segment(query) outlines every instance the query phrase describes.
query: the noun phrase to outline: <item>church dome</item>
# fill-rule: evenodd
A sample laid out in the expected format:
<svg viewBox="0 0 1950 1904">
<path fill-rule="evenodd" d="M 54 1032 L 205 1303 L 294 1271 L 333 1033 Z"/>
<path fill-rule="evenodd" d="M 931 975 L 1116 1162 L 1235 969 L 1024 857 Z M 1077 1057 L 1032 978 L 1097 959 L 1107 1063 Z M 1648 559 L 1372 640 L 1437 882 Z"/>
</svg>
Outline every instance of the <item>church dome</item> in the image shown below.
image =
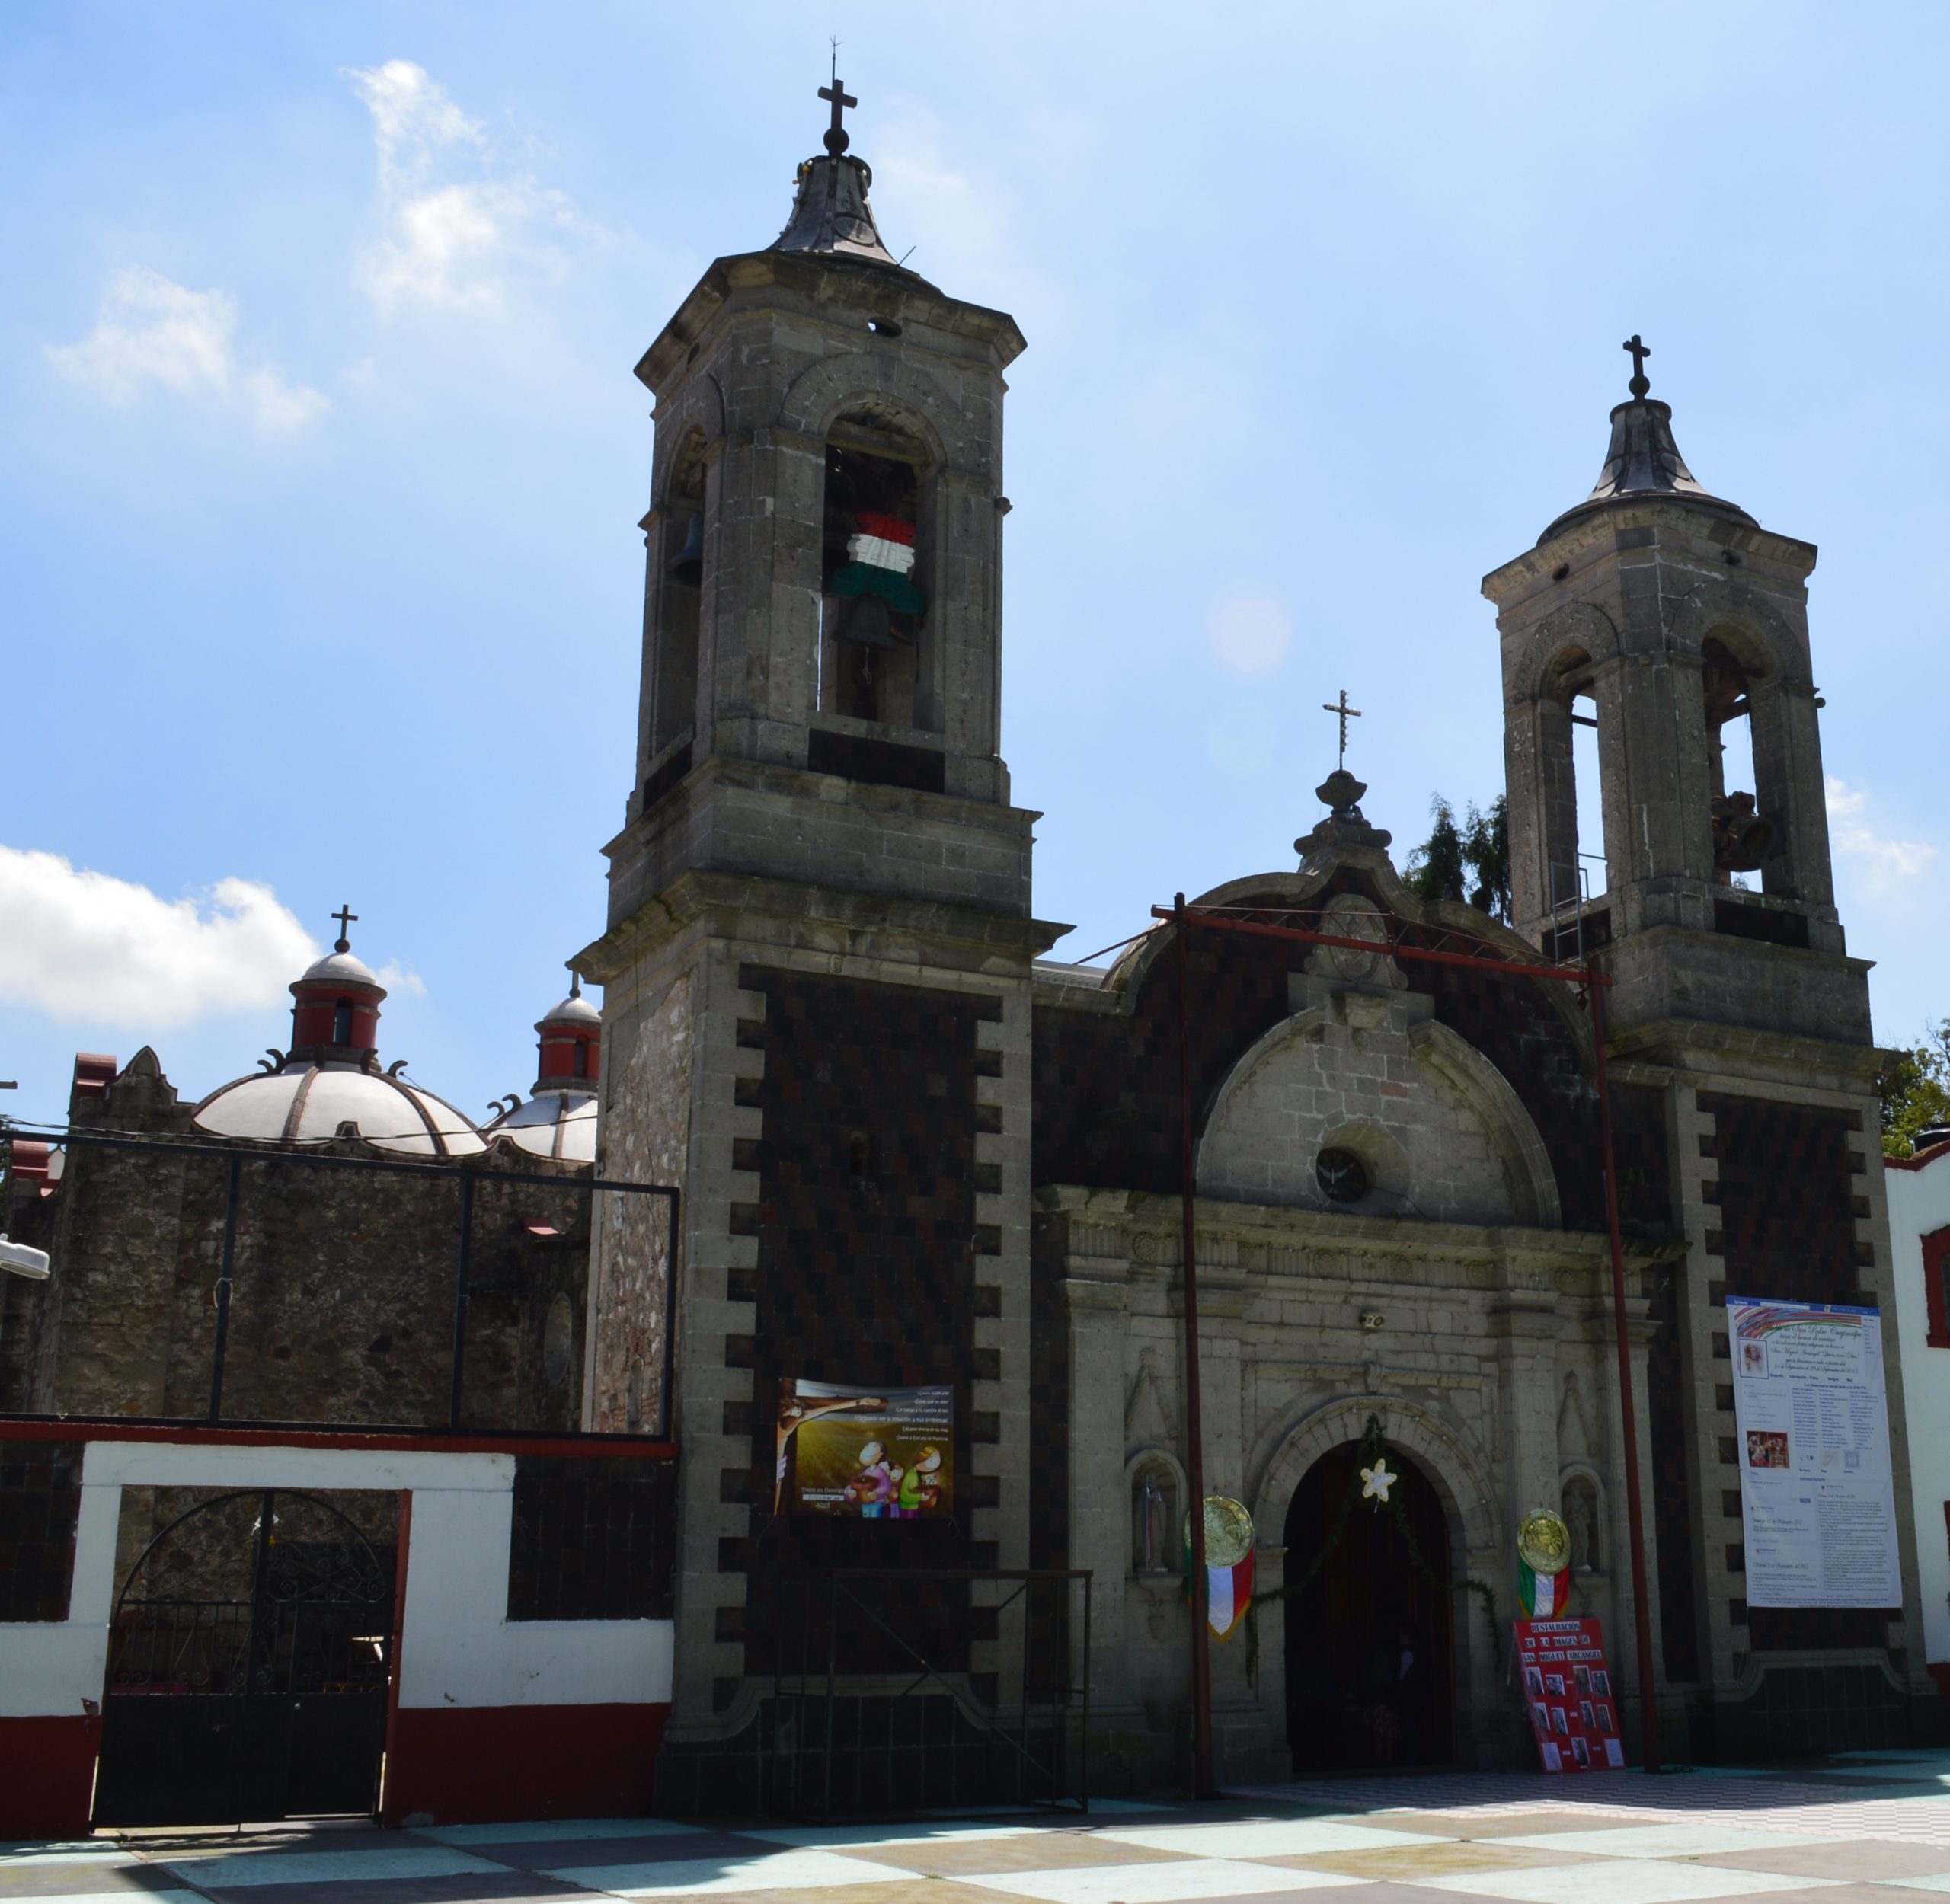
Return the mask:
<svg viewBox="0 0 1950 1904">
<path fill-rule="evenodd" d="M 479 1131 L 463 1113 L 433 1094 L 388 1072 L 342 1062 L 305 1061 L 233 1081 L 203 1099 L 193 1113 L 196 1127 L 214 1135 L 293 1143 L 315 1142 L 337 1137 L 359 1136 L 378 1148 L 405 1154 L 449 1156 L 478 1153 L 485 1147 Z"/>
<path fill-rule="evenodd" d="M 517 1102 L 483 1128 L 486 1137 L 503 1136 L 532 1154 L 569 1161 L 592 1163 L 596 1154 L 602 1015 L 597 1006 L 582 995 L 579 976 L 574 980 L 571 993 L 535 1023 L 539 1037 L 539 1075 L 532 1097 Z"/>
<path fill-rule="evenodd" d="M 387 994 L 369 968 L 351 954 L 344 928 L 357 916 L 341 910 L 341 932 L 332 952 L 314 962 L 292 985 L 292 1048 L 273 1065 L 221 1087 L 197 1104 L 192 1115 L 195 1126 L 213 1135 L 293 1144 L 356 1136 L 383 1149 L 412 1155 L 449 1156 L 479 1152 L 485 1143 L 472 1122 L 446 1101 L 398 1075 L 404 1063 L 381 1070 L 376 1048 L 379 1006 Z"/>
</svg>

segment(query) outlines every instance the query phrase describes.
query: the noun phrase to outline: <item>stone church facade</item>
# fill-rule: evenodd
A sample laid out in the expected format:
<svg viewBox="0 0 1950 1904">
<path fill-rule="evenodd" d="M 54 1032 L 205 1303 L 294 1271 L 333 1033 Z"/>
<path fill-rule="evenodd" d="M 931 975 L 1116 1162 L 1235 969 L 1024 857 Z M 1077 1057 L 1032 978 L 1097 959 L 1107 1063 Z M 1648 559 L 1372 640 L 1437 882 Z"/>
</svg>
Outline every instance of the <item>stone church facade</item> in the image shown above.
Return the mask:
<svg viewBox="0 0 1950 1904">
<path fill-rule="evenodd" d="M 775 244 L 714 263 L 637 366 L 657 400 L 638 746 L 625 827 L 612 842 L 609 929 L 575 963 L 606 989 L 602 1171 L 682 1184 L 673 1425 L 683 1457 L 674 1701 L 659 1771 L 660 1802 L 682 1810 L 755 1790 L 806 1576 L 832 1568 L 1090 1569 L 1092 1753 L 1100 1786 L 1139 1788 L 1184 1774 L 1190 1631 L 1175 1545 L 1187 1500 L 1175 947 L 1162 925 L 1104 971 L 1047 958 L 1061 931 L 1031 908 L 1031 813 L 1012 804 L 1000 736 L 1003 375 L 1025 341 L 1008 315 L 957 299 L 896 264 L 872 222 L 869 172 L 838 130 L 801 170 L 791 220 Z M 1411 895 L 1344 784 L 1289 867 L 1238 877 L 1200 902 L 1327 920 L 1376 944 L 1462 943 L 1518 963 L 1595 954 L 1603 973 L 1657 1682 L 1669 1756 L 1905 1742 L 1942 1724 L 1920 1650 L 1914 1552 L 1904 1551 L 1900 1608 L 1773 1613 L 1745 1605 L 1724 1299 L 1728 1294 L 1891 1305 L 1865 962 L 1847 956 L 1830 882 L 1805 589 L 1815 555 L 1696 482 L 1641 374 L 1619 408 L 1598 487 L 1482 585 L 1498 615 L 1515 922 Z M 1574 1531 L 1574 1610 L 1600 1615 L 1626 1683 L 1637 1671 L 1594 1044 L 1578 991 L 1549 980 L 1195 930 L 1188 942 L 1207 1486 L 1252 1510 L 1261 1613 L 1213 1654 L 1220 1778 L 1406 1756 L 1517 1764 L 1532 1750 L 1506 1672 L 1517 1523 L 1533 1506 L 1561 1508 Z M 953 1388 L 957 1511 L 949 1521 L 848 1522 L 774 1513 L 772 1421 L 784 1381 Z M 592 1261 L 585 1425 L 623 1428 L 658 1405 L 663 1246 L 603 1227 Z M 1370 1421 L 1408 1474 L 1426 1580 L 1360 1608 L 1312 1560 Z M 910 1634 L 971 1714 L 1021 1693 L 1018 1634 L 981 1583 L 917 1616 Z M 1429 1688 L 1412 1737 L 1363 1740 L 1350 1667 L 1377 1644 L 1376 1620 L 1411 1631 Z M 1578 841 L 1573 728 L 1596 725 L 1605 837 Z M 912 562 L 877 603 L 846 565 L 890 540 Z M 897 1675 L 863 1658 L 845 1684 L 864 1700 L 892 1695 Z M 1346 1570 L 1364 1592 L 1402 1562 L 1370 1543 Z M 1725 743 L 1746 732 L 1756 786 L 1725 784 Z M 1907 1500 L 1899 1368 L 1888 1356 L 1899 1496 Z M 1605 856 L 1606 891 L 1583 898 L 1579 851 Z"/>
</svg>

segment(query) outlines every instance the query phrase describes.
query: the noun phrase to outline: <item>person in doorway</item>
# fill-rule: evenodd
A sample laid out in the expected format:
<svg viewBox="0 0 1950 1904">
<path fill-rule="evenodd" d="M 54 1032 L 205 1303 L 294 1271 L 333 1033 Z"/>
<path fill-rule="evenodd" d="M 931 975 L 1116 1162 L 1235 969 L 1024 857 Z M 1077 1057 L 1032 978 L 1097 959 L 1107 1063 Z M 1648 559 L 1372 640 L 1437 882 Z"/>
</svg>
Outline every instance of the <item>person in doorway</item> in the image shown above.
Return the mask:
<svg viewBox="0 0 1950 1904">
<path fill-rule="evenodd" d="M 1402 1738 L 1402 1716 L 1399 1703 L 1398 1657 L 1383 1629 L 1375 1632 L 1364 1658 L 1360 1682 L 1359 1713 L 1363 1729 L 1367 1735 L 1373 1763 L 1390 1766 L 1399 1760 Z"/>
<path fill-rule="evenodd" d="M 1425 1650 L 1411 1628 L 1405 1624 L 1399 1630 L 1395 1649 L 1395 1697 L 1399 1720 L 1403 1760 L 1407 1764 L 1420 1764 L 1423 1757 L 1423 1723 L 1427 1695 L 1427 1674 Z"/>
</svg>

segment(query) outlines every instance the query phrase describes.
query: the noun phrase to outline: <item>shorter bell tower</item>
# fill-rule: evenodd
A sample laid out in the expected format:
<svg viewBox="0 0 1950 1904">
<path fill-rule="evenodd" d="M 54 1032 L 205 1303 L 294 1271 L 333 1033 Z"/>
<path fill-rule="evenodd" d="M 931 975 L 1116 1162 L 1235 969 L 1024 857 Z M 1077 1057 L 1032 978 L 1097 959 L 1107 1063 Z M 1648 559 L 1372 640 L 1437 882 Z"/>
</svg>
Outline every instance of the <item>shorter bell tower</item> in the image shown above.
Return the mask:
<svg viewBox="0 0 1950 1904">
<path fill-rule="evenodd" d="M 1865 1744 L 1928 1720 L 1934 1696 L 1910 1638 L 1918 1616 L 1907 1466 L 1865 961 L 1849 957 L 1834 901 L 1806 589 L 1815 548 L 1773 531 L 1696 479 L 1677 449 L 1669 405 L 1651 397 L 1642 339 L 1633 336 L 1629 400 L 1612 410 L 1610 447 L 1595 488 L 1482 584 L 1499 615 L 1514 923 L 1550 957 L 1595 959 L 1603 979 L 1613 1078 L 1662 1095 L 1664 1148 L 1626 1166 L 1635 1187 L 1667 1209 L 1665 1259 L 1641 1274 L 1645 1377 L 1656 1663 L 1670 1749 L 1699 1759 Z M 1727 1359 L 1728 1298 L 1877 1307 L 1882 1314 L 1904 1598 L 1897 1607 L 1750 1605 L 1742 1532 L 1743 1469 Z M 1594 732 L 1598 800 L 1579 801 L 1579 727 Z M 1580 836 L 1579 807 L 1602 813 L 1601 839 Z M 1578 867 L 1603 867 L 1587 890 Z"/>
</svg>

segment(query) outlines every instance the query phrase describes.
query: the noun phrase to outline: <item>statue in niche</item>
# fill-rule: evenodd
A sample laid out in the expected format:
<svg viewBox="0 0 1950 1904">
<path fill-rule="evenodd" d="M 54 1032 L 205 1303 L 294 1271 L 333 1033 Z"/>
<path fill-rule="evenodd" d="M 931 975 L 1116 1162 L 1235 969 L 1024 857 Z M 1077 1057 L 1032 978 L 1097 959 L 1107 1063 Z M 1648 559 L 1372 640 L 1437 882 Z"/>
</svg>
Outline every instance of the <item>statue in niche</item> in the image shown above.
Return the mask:
<svg viewBox="0 0 1950 1904">
<path fill-rule="evenodd" d="M 1598 1515 L 1595 1489 L 1588 1478 L 1575 1475 L 1566 1482 L 1562 1490 L 1562 1515 L 1571 1535 L 1571 1568 L 1577 1573 L 1590 1573 L 1602 1570 L 1598 1533 Z"/>
<path fill-rule="evenodd" d="M 1167 1554 L 1169 1531 L 1170 1500 L 1155 1467 L 1147 1466 L 1141 1472 L 1134 1497 L 1133 1559 L 1136 1572 L 1148 1573 L 1170 1571 Z"/>
</svg>

